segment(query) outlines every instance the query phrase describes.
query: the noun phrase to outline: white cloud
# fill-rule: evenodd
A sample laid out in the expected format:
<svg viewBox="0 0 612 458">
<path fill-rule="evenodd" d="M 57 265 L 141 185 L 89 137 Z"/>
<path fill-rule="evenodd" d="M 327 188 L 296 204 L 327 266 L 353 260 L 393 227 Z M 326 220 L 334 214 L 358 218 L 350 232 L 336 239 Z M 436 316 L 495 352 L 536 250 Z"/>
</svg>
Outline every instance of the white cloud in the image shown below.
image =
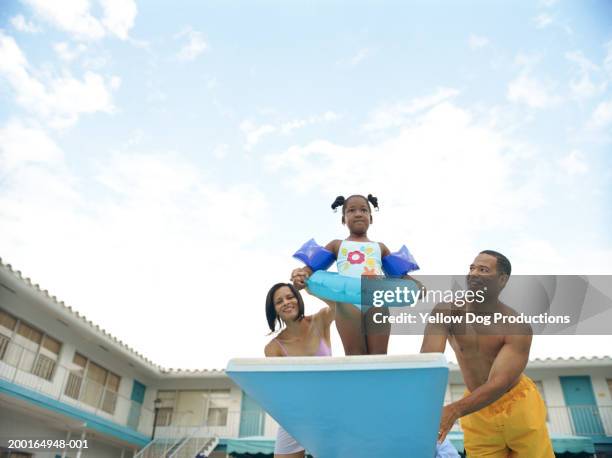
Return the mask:
<svg viewBox="0 0 612 458">
<path fill-rule="evenodd" d="M 55 51 L 60 59 L 67 62 L 71 62 L 87 50 L 87 46 L 81 43 L 77 45 L 73 48 L 68 42 L 59 42 L 52 45 Z"/>
<path fill-rule="evenodd" d="M 570 90 L 574 98 L 579 99 L 584 99 L 593 97 L 604 91 L 606 87 L 606 81 L 596 84 L 593 79 L 600 79 L 601 71 L 599 67 L 593 63 L 579 51 L 567 52 L 565 58 L 575 64 L 576 70 L 569 84 Z"/>
<path fill-rule="evenodd" d="M 354 66 L 358 64 L 368 57 L 369 56 L 371 52 L 369 48 L 362 48 L 352 57 L 349 60 L 350 65 Z"/>
<path fill-rule="evenodd" d="M 177 56 L 179 60 L 186 61 L 194 60 L 208 49 L 208 45 L 205 40 L 202 33 L 194 30 L 189 27 L 176 35 L 175 36 L 176 39 L 186 37 L 187 42 L 180 50 Z"/>
<path fill-rule="evenodd" d="M 276 132 L 277 128 L 269 124 L 258 126 L 249 120 L 244 120 L 240 125 L 240 129 L 246 136 L 246 144 L 245 149 L 250 152 L 256 144 L 259 143 L 260 139 L 264 136 Z"/>
<path fill-rule="evenodd" d="M 84 40 L 99 40 L 109 33 L 123 40 L 127 39 L 129 31 L 133 25 L 137 10 L 134 0 L 100 0 L 100 4 L 103 14 L 99 19 L 92 14 L 90 1 L 86 0 L 58 0 L 51 2 L 44 0 L 24 0 L 34 11 L 38 16 L 47 21 L 59 29 L 71 34 L 75 39 Z"/>
<path fill-rule="evenodd" d="M 296 119 L 284 122 L 277 125 L 273 124 L 257 125 L 250 120 L 244 120 L 240 125 L 240 129 L 246 136 L 246 143 L 245 150 L 250 151 L 258 144 L 262 137 L 275 133 L 288 134 L 295 130 L 311 125 L 335 121 L 339 119 L 340 115 L 332 111 L 328 111 L 320 115 L 316 115 L 301 119 Z"/>
<path fill-rule="evenodd" d="M 604 63 L 603 65 L 608 75 L 608 78 L 612 80 L 612 41 L 610 41 L 605 44 L 606 51 L 606 56 L 604 59 Z"/>
<path fill-rule="evenodd" d="M 509 83 L 507 94 L 508 100 L 517 103 L 524 104 L 530 107 L 538 109 L 547 108 L 556 105 L 562 100 L 560 96 L 555 93 L 554 85 L 549 82 L 544 82 L 526 73 L 523 73 Z"/>
<path fill-rule="evenodd" d="M 594 127 L 599 128 L 606 127 L 612 123 L 612 100 L 608 100 L 599 103 L 595 109 L 591 117 L 591 123 Z"/>
<path fill-rule="evenodd" d="M 340 116 L 334 112 L 328 111 L 320 115 L 312 116 L 308 118 L 302 119 L 297 119 L 286 122 L 281 124 L 280 128 L 280 132 L 284 134 L 288 134 L 294 130 L 308 126 L 308 125 L 317 124 L 325 122 L 329 122 L 339 120 Z"/>
<path fill-rule="evenodd" d="M 489 39 L 486 37 L 472 34 L 469 38 L 468 42 L 471 49 L 475 49 L 474 50 L 483 48 L 489 45 Z"/>
<path fill-rule="evenodd" d="M 533 21 L 538 29 L 547 27 L 548 26 L 553 23 L 553 17 L 547 13 L 543 13 L 533 18 Z"/>
<path fill-rule="evenodd" d="M 356 53 L 349 57 L 344 57 L 338 60 L 337 60 L 336 64 L 342 66 L 355 66 L 359 64 L 368 58 L 372 55 L 372 49 L 368 47 L 364 47 L 354 52 Z"/>
<path fill-rule="evenodd" d="M 28 127 L 18 120 L 12 120 L 6 125 L 0 128 L 0 169 L 4 173 L 11 173 L 12 171 L 29 163 L 46 164 L 55 164 L 60 163 L 63 159 L 63 152 L 45 132 L 39 129 Z"/>
<path fill-rule="evenodd" d="M 413 115 L 450 99 L 454 98 L 459 94 L 458 90 L 451 88 L 439 88 L 434 94 L 422 97 L 415 98 L 407 102 L 402 102 L 391 105 L 387 105 L 379 108 L 370 114 L 364 128 L 369 131 L 382 130 L 400 126 L 406 123 L 410 118 Z"/>
<path fill-rule="evenodd" d="M 261 355 L 267 327 L 259 304 L 271 284 L 287 276 L 291 260 L 284 255 L 271 254 L 260 248 L 261 238 L 269 232 L 268 221 L 270 217 L 265 196 L 256 188 L 246 185 L 216 185 L 206 173 L 178 153 L 124 154 L 111 156 L 99 164 L 91 163 L 94 175 L 77 178 L 64 162 L 22 165 L 0 195 L 0 250 L 2 256 L 70 305 L 101 326 L 166 367 L 223 367 L 230 356 Z M 224 322 L 242 336 L 224 345 L 224 349 L 194 358 L 193 352 L 181 352 L 180 348 L 213 347 L 227 337 L 227 327 L 217 325 Z M 148 310 L 147 325 L 133 333 L 133 325 L 142 315 L 143 307 Z M 20 135 L 21 148 L 16 141 L 12 147 L 25 151 L 32 145 L 27 135 Z M 241 278 L 237 277 L 240 266 L 256 266 L 256 270 Z M 168 339 L 159 339 L 159 329 L 165 329 Z M 92 194 L 87 193 L 93 182 L 98 190 Z"/>
<path fill-rule="evenodd" d="M 38 33 L 42 30 L 32 22 L 25 19 L 23 15 L 19 14 L 19 15 L 12 17 L 10 21 L 13 27 L 17 30 L 22 32 L 31 33 Z"/>
<path fill-rule="evenodd" d="M 117 79 L 106 80 L 101 75 L 87 71 L 82 80 L 77 79 L 67 72 L 60 76 L 42 81 L 34 76 L 26 59 L 14 39 L 0 32 L 0 76 L 4 77 L 15 92 L 16 101 L 26 109 L 38 115 L 47 121 L 52 127 L 61 128 L 69 126 L 75 123 L 81 114 L 100 112 L 111 113 L 114 109 L 112 99 L 111 90 L 117 87 Z"/>
<path fill-rule="evenodd" d="M 570 90 L 573 96 L 578 99 L 582 99 L 594 97 L 596 95 L 601 92 L 601 86 L 595 85 L 589 75 L 585 73 L 576 79 L 572 79 L 569 84 Z"/>
<path fill-rule="evenodd" d="M 559 160 L 559 165 L 567 174 L 572 175 L 582 175 L 588 172 L 589 167 L 584 156 L 580 151 L 574 150 L 564 157 Z"/>
<path fill-rule="evenodd" d="M 223 159 L 228 156 L 229 150 L 229 146 L 226 144 L 219 144 L 213 151 L 213 155 L 218 159 Z"/>
<path fill-rule="evenodd" d="M 135 1 L 131 0 L 100 0 L 103 11 L 102 23 L 110 33 L 125 41 L 128 37 L 129 30 L 133 27 L 137 12 L 137 7 Z"/>
<path fill-rule="evenodd" d="M 536 66 L 541 60 L 541 55 L 533 53 L 520 53 L 516 55 L 514 61 L 514 65 L 520 69 L 526 72 L 534 70 Z"/>
<path fill-rule="evenodd" d="M 598 71 L 599 67 L 593 63 L 587 58 L 584 55 L 581 51 L 572 51 L 565 54 L 566 59 L 576 64 L 581 72 L 585 72 Z"/>
<path fill-rule="evenodd" d="M 438 269 L 462 271 L 480 246 L 474 246 L 484 233 L 490 234 L 498 230 L 519 229 L 528 224 L 527 209 L 537 208 L 542 202 L 535 160 L 526 158 L 521 145 L 513 143 L 496 131 L 475 121 L 471 113 L 446 100 L 415 116 L 412 122 L 379 142 L 347 146 L 321 139 L 304 145 L 294 145 L 281 153 L 265 156 L 265 162 L 271 171 L 288 178 L 284 183 L 292 192 L 314 196 L 373 192 L 381 201 L 381 212 L 375 214 L 372 236 L 385 242 L 394 250 L 405 242 L 418 260 L 427 257 L 422 266 L 424 272 L 433 273 Z M 516 176 L 526 169 L 535 175 L 533 179 Z"/>
</svg>

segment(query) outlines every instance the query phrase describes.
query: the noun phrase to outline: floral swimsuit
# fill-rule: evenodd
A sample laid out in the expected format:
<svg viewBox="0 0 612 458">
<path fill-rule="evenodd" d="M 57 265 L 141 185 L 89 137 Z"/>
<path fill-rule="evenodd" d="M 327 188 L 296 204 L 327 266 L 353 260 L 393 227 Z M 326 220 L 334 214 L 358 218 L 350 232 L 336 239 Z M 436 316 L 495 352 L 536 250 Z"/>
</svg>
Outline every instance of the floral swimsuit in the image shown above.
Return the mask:
<svg viewBox="0 0 612 458">
<path fill-rule="evenodd" d="M 354 277 L 383 275 L 381 257 L 381 251 L 379 243 L 373 242 L 360 242 L 343 240 L 339 248 L 337 258 L 337 270 L 340 275 Z"/>
</svg>

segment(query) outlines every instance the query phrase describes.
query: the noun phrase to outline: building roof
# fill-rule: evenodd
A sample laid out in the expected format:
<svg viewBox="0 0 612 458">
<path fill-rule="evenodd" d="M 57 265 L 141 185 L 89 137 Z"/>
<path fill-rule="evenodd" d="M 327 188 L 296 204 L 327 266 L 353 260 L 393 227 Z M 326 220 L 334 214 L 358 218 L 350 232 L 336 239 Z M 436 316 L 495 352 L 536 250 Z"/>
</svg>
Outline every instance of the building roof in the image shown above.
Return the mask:
<svg viewBox="0 0 612 458">
<path fill-rule="evenodd" d="M 219 377 L 225 374 L 224 369 L 193 369 L 165 368 L 155 363 L 98 325 L 94 323 L 85 316 L 42 288 L 28 277 L 23 276 L 21 271 L 13 269 L 12 264 L 5 264 L 0 257 L 0 271 L 4 270 L 23 285 L 42 298 L 49 307 L 57 307 L 75 321 L 85 326 L 94 335 L 108 343 L 122 350 L 125 355 L 151 371 L 155 375 L 165 378 L 182 377 Z M 568 367 L 596 365 L 612 365 L 612 357 L 608 356 L 594 357 L 545 358 L 543 359 L 537 358 L 529 360 L 529 368 L 552 367 Z M 458 370 L 458 364 L 449 361 L 450 370 Z"/>
<path fill-rule="evenodd" d="M 13 269 L 12 265 L 3 262 L 2 258 L 0 258 L 0 271 L 4 271 L 26 288 L 32 293 L 39 296 L 50 309 L 54 308 L 63 313 L 63 315 L 71 321 L 87 328 L 89 332 L 109 345 L 121 350 L 123 354 L 149 371 L 152 375 L 161 376 L 191 375 L 194 376 L 216 376 L 223 375 L 225 371 L 216 369 L 210 370 L 206 369 L 200 370 L 196 370 L 165 368 L 155 363 L 119 339 L 103 328 L 89 320 L 86 316 L 57 298 L 28 277 L 24 276 L 21 271 Z M 4 285 L 11 290 L 10 285 Z"/>
</svg>

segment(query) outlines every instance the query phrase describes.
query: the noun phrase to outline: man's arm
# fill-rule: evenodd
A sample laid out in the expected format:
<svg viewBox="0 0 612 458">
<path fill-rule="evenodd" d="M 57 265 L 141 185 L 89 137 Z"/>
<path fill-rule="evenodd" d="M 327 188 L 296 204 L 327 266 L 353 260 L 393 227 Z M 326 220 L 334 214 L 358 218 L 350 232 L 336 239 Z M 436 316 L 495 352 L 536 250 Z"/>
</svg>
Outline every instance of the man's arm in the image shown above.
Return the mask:
<svg viewBox="0 0 612 458">
<path fill-rule="evenodd" d="M 448 328 L 445 324 L 433 323 L 428 323 L 425 329 L 425 331 L 420 352 L 425 353 L 433 352 L 444 353 L 449 332 Z M 433 309 L 431 313 L 433 315 L 438 312 L 444 313 L 448 311 L 446 304 L 438 304 Z"/>
<path fill-rule="evenodd" d="M 457 419 L 481 409 L 493 403 L 509 390 L 522 374 L 528 361 L 530 347 L 532 339 L 532 335 L 513 335 L 506 337 L 506 342 L 502 347 L 492 365 L 487 381 L 467 396 L 444 407 L 441 420 L 438 440 L 442 441 Z"/>
<path fill-rule="evenodd" d="M 505 337 L 507 341 L 503 346 L 495 359 L 491 368 L 487 382 L 476 389 L 470 395 L 456 402 L 462 417 L 473 412 L 477 411 L 499 399 L 504 393 L 508 391 L 519 378 L 523 372 L 528 361 L 532 335 L 514 335 Z"/>
</svg>

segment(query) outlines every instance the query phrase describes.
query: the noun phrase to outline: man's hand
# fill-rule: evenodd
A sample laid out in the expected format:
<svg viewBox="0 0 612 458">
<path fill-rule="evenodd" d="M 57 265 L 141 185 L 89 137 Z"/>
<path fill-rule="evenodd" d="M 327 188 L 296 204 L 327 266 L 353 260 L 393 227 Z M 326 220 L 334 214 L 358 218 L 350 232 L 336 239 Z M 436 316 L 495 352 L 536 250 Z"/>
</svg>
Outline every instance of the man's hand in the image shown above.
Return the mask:
<svg viewBox="0 0 612 458">
<path fill-rule="evenodd" d="M 458 410 L 454 404 L 450 404 L 445 406 L 444 406 L 441 417 L 439 429 L 438 434 L 438 443 L 442 443 L 445 439 L 448 433 L 455 423 L 461 416 Z"/>
<path fill-rule="evenodd" d="M 294 286 L 299 290 L 305 288 L 307 279 L 312 273 L 311 269 L 307 267 L 303 267 L 301 268 L 297 268 L 292 271 L 291 276 L 291 280 Z"/>
</svg>

